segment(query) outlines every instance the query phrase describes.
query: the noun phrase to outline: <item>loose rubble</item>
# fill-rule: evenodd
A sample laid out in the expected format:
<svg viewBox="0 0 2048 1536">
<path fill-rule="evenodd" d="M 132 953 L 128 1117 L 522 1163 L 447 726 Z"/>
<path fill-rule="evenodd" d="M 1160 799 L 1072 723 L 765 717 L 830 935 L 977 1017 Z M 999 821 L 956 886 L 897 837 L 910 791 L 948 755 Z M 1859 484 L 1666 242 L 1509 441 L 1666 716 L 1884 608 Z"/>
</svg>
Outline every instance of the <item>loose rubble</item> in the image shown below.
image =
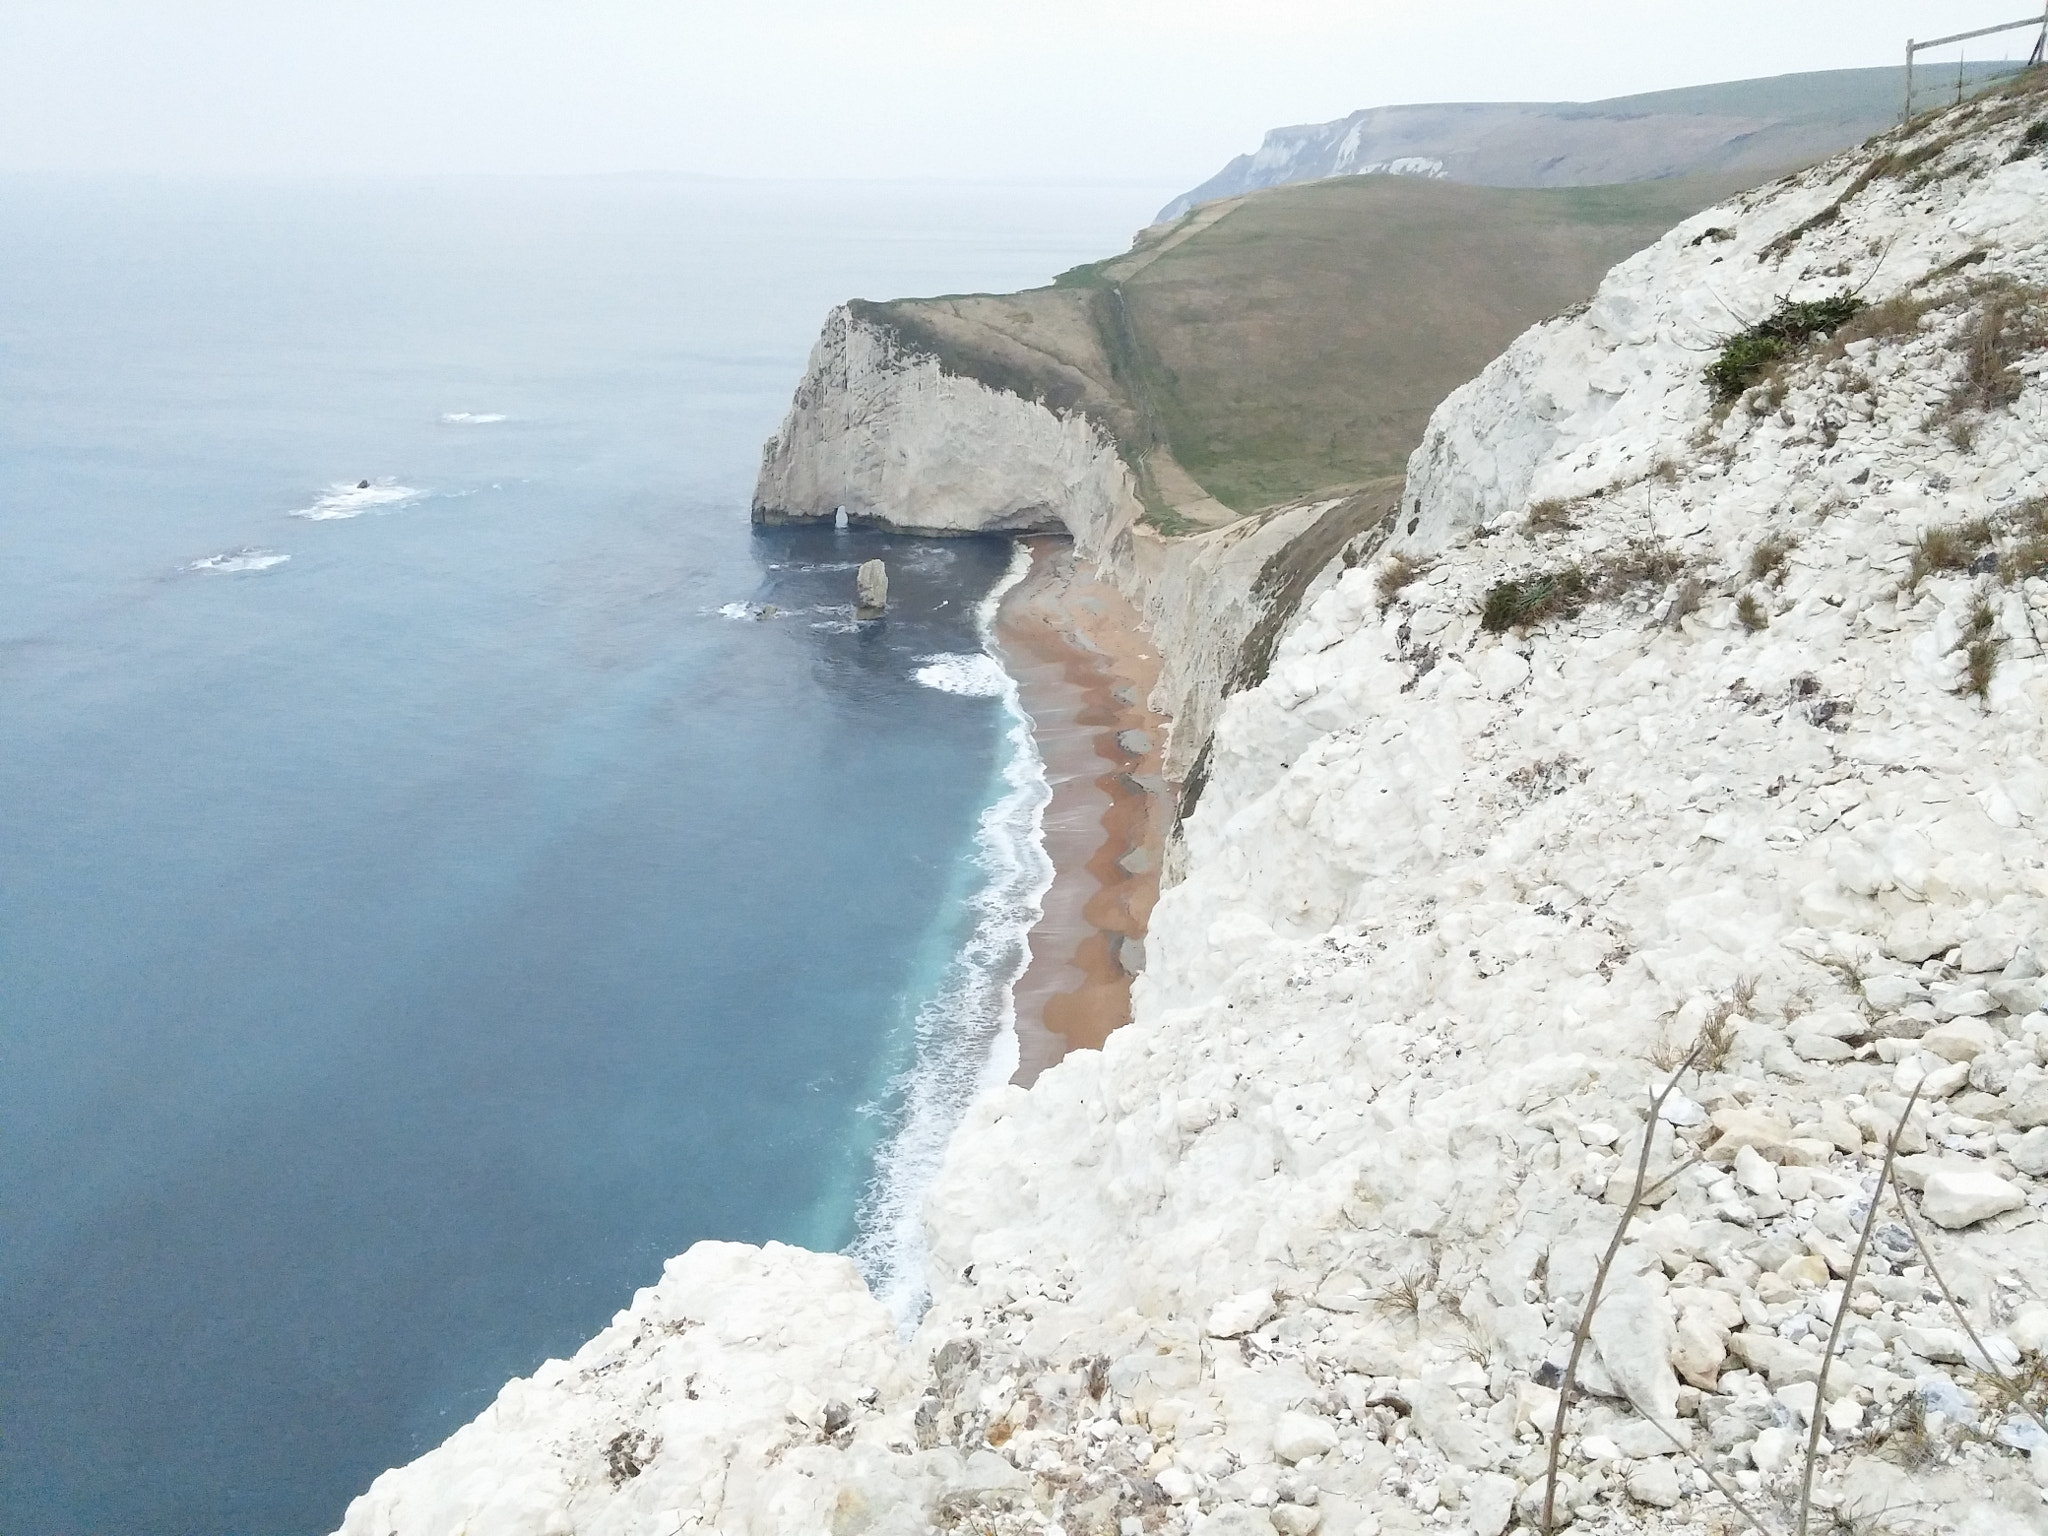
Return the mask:
<svg viewBox="0 0 2048 1536">
<path fill-rule="evenodd" d="M 1491 1536 L 1538 1520 L 1562 1374 L 1602 1256 L 1629 1203 L 1646 1133 L 1651 1177 L 1599 1299 L 1566 1424 L 1556 1510 L 1579 1532 L 1719 1536 L 1745 1527 L 1730 1497 L 1786 1532 L 1817 1417 L 1816 1529 L 1985 1535 L 2048 1531 L 2048 1437 L 2020 1406 L 2048 1407 L 2048 680 L 2039 629 L 2048 594 L 2018 517 L 2048 486 L 2048 400 L 2035 347 L 2013 398 L 1943 429 L 1989 283 L 2048 284 L 2048 164 L 2027 138 L 2044 98 L 1991 98 L 1699 216 L 1614 272 L 1585 311 L 1538 327 L 1438 411 L 1386 548 L 1434 561 L 1382 605 L 1371 561 L 1324 589 L 1282 644 L 1268 680 L 1224 708 L 1180 883 L 1157 908 L 1133 1026 L 971 1111 L 930 1201 L 933 1308 L 901 1342 L 842 1259 L 700 1244 L 573 1361 L 544 1368 L 430 1456 L 384 1477 L 350 1509 L 348 1534 L 903 1531 Z M 1815 341 L 1723 411 L 1701 376 L 1716 341 L 1775 302 L 1862 286 L 1864 302 L 1929 301 L 1844 346 Z M 1536 571 L 1615 560 L 1646 542 L 1671 553 L 1653 576 L 1526 627 L 1483 627 L 1489 592 Z M 1926 566 L 1930 532 L 1983 519 L 1966 562 Z M 1846 1290 L 1849 1306 L 1821 1400 L 1822 1355 Z M 1996 667 L 1973 692 L 1968 651 L 1990 643 Z M 1896 1130 L 1895 1190 L 1871 1199 Z"/>
</svg>

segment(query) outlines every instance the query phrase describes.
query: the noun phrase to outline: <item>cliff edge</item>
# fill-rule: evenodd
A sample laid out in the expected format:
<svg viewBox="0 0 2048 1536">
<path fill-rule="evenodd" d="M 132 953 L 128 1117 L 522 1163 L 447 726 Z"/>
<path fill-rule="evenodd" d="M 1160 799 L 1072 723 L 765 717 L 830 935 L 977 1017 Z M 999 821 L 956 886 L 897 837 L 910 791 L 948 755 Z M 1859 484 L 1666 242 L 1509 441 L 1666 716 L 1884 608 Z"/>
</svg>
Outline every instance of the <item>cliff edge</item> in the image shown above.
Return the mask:
<svg viewBox="0 0 2048 1536">
<path fill-rule="evenodd" d="M 1157 906 L 1131 1026 L 969 1113 L 929 1203 L 932 1309 L 904 1340 L 840 1258 L 699 1244 L 570 1362 L 552 1362 L 419 1462 L 381 1477 L 349 1510 L 347 1536 L 724 1532 L 1422 1533 L 1534 1526 L 1573 1332 L 1598 1295 L 1562 1442 L 1554 1513 L 1588 1532 L 1788 1532 L 1810 1434 L 1818 1434 L 1812 1505 L 1834 1530 L 1995 1536 L 2047 1530 L 2048 1214 L 2048 666 L 2040 630 L 2048 593 L 2048 102 L 2010 90 L 1695 216 L 1609 274 L 1588 307 L 1534 328 L 1434 412 L 1387 544 L 1310 592 L 1261 679 L 1222 704 L 1182 879 Z"/>
</svg>

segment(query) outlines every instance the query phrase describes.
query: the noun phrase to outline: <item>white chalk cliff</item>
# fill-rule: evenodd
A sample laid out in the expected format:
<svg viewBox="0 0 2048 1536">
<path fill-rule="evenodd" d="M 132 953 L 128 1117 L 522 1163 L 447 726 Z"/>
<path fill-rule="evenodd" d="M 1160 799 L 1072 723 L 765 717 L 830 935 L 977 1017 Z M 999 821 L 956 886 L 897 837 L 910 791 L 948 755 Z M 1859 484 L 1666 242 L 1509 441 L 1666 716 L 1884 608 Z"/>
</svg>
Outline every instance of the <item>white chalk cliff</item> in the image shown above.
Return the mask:
<svg viewBox="0 0 2048 1536">
<path fill-rule="evenodd" d="M 1935 427 L 1987 303 L 2038 318 L 2048 271 L 2048 163 L 2021 138 L 2040 107 L 1970 109 L 1698 216 L 1613 272 L 1585 312 L 1537 327 L 1438 411 L 1414 460 L 1393 551 L 1435 562 L 1398 588 L 1386 558 L 1325 574 L 1262 682 L 1223 703 L 1181 880 L 1156 909 L 1130 1027 L 970 1111 L 928 1205 L 933 1307 L 902 1341 L 845 1259 L 709 1243 L 690 1250 L 569 1362 L 551 1362 L 420 1461 L 382 1476 L 348 1511 L 347 1536 L 969 1531 L 1491 1535 L 1535 1518 L 1556 1379 L 1634 1170 L 1648 1095 L 1704 1033 L 1720 1043 L 1655 1126 L 1654 1169 L 1700 1156 L 1636 1215 L 1594 1320 L 1557 1506 L 1587 1531 L 1732 1532 L 1731 1493 L 1780 1531 L 1812 1415 L 1823 1416 L 1816 1528 L 1995 1535 L 2048 1530 L 2048 1435 L 2001 1400 L 1996 1375 L 2048 1360 L 2048 711 L 2047 558 L 2028 499 L 2048 493 L 2048 393 L 2027 350 L 2016 396 Z M 1087 442 L 933 372 L 914 387 L 967 400 L 937 439 L 895 439 L 901 394 L 873 403 L 875 475 L 915 507 L 922 463 L 971 495 L 975 461 L 1009 474 L 1014 445 L 945 436 L 975 420 L 1063 473 L 995 496 L 997 512 L 1074 502 L 1077 536 L 1121 493 Z M 1867 302 L 1916 298 L 1841 355 L 1823 343 L 1718 415 L 1701 371 L 1738 320 L 1861 283 Z M 1590 569 L 1650 540 L 1681 568 L 1523 631 L 1486 632 L 1478 613 L 1497 583 L 1576 562 Z M 1965 1333 L 1888 1203 L 1857 1281 L 1824 1404 L 1814 1385 L 1888 1137 L 1917 1085 L 1923 1097 L 1901 1140 L 1904 1197 L 1976 1334 Z M 1918 540 L 1953 525 L 1963 557 L 1912 576 Z M 798 406 L 858 416 L 853 398 Z"/>
</svg>

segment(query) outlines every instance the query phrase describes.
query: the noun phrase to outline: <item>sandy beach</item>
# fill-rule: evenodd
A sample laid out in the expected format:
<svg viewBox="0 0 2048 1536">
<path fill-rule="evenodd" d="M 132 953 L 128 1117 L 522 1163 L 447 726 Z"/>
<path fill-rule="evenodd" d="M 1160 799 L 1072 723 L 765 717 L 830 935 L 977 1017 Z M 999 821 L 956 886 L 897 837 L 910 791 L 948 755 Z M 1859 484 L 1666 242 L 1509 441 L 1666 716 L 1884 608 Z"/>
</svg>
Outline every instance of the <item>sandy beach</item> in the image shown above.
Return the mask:
<svg viewBox="0 0 2048 1536">
<path fill-rule="evenodd" d="M 1030 937 L 1031 961 L 1016 993 L 1020 1057 L 1016 1081 L 1026 1084 L 1071 1049 L 1096 1047 L 1130 1017 L 1130 986 L 1144 962 L 1143 940 L 1158 890 L 1160 852 L 1171 812 L 1160 765 L 1167 721 L 1146 706 L 1159 672 L 1158 657 L 1136 611 L 1114 588 L 1079 568 L 1069 541 L 1050 537 L 1031 540 L 1031 573 L 1005 599 L 997 619 L 997 640 L 1004 664 L 1019 681 L 1023 706 L 1030 715 L 1054 794 L 1045 817 L 1046 845 L 1056 871 L 1041 920 Z"/>
</svg>

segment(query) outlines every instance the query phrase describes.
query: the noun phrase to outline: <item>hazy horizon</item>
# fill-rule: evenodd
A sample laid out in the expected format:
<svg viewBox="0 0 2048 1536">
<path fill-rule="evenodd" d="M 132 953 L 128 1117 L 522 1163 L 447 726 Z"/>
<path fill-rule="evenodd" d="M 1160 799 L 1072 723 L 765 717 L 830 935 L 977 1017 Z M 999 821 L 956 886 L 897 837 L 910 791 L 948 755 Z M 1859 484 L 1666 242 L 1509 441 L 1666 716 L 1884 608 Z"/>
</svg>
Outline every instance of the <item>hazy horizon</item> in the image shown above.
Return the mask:
<svg viewBox="0 0 2048 1536">
<path fill-rule="evenodd" d="M 967 15 L 931 0 L 879 0 L 856 11 L 814 0 L 731 9 L 625 0 L 579 5 L 451 0 L 426 14 L 392 0 L 314 0 L 285 9 L 244 0 L 30 0 L 0 16 L 0 173 L 205 175 L 681 175 L 751 180 L 1195 183 L 1258 143 L 1264 130 L 1401 102 L 1598 99 L 1735 79 L 1900 63 L 1904 42 L 2008 19 L 1985 0 L 1817 0 L 1796 10 L 1758 0 L 1665 6 L 1652 16 L 1614 0 L 1508 6 L 1493 0 L 1455 0 L 1429 8 L 1322 0 L 1121 0 L 994 4 Z M 2025 56 L 2032 38 L 2020 31 L 1955 50 L 1975 59 Z"/>
</svg>

